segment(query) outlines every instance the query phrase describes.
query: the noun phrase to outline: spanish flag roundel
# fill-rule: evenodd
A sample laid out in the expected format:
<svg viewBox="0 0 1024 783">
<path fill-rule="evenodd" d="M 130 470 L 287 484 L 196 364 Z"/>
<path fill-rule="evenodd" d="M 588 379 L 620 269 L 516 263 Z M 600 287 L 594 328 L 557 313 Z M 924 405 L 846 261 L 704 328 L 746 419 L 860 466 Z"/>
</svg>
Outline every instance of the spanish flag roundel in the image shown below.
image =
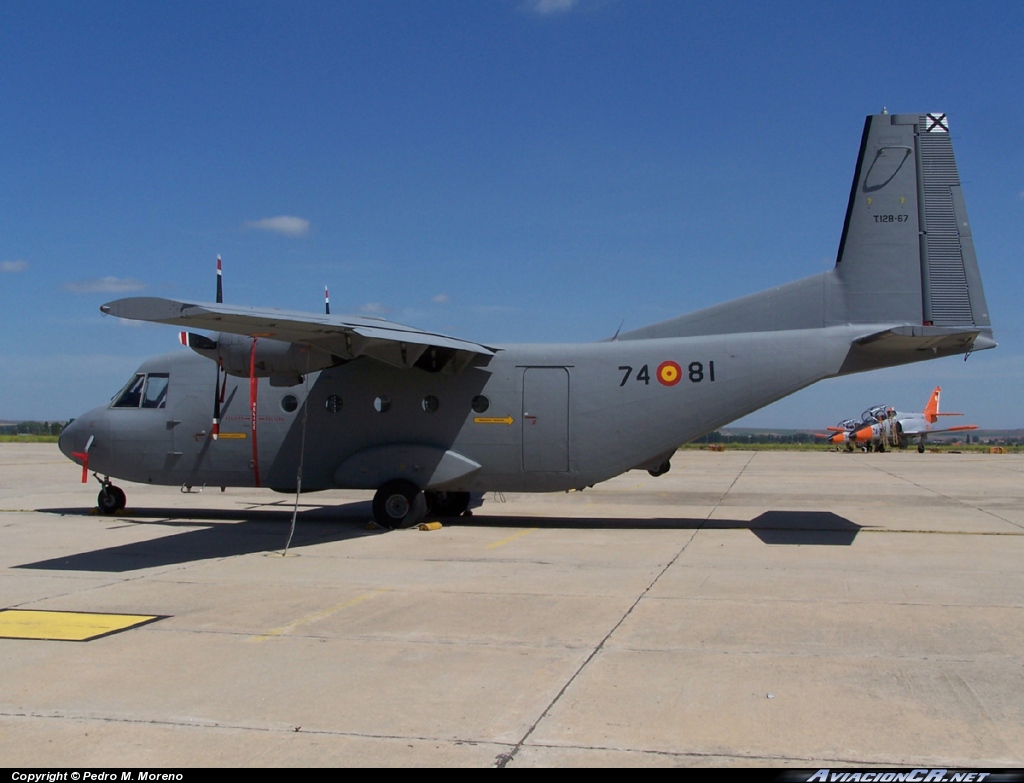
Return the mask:
<svg viewBox="0 0 1024 783">
<path fill-rule="evenodd" d="M 681 368 L 679 364 L 673 361 L 665 361 L 658 366 L 656 373 L 657 380 L 663 385 L 668 386 L 674 386 L 681 380 Z"/>
</svg>

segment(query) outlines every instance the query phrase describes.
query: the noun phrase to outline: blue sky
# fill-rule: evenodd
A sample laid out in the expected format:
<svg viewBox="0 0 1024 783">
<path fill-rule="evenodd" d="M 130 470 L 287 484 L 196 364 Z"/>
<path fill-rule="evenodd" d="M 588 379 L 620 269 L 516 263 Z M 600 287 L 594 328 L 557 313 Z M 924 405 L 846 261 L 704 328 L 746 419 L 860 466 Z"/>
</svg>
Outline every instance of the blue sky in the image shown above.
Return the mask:
<svg viewBox="0 0 1024 783">
<path fill-rule="evenodd" d="M 145 356 L 176 349 L 174 328 L 126 323 L 99 315 L 99 304 L 129 294 L 212 300 L 214 258 L 224 258 L 226 299 L 231 303 L 320 311 L 323 285 L 330 286 L 333 312 L 372 313 L 485 343 L 589 341 L 828 269 L 834 262 L 864 117 L 878 111 L 948 113 L 999 349 L 974 355 L 823 382 L 743 420 L 748 426 L 823 427 L 880 401 L 918 410 L 935 384 L 944 386 L 944 405 L 984 427 L 1023 427 L 1024 345 L 1019 312 L 1024 242 L 1024 5 L 931 3 L 751 3 L 589 0 L 395 1 L 349 0 L 343 3 L 7 2 L 0 11 L 0 419 L 65 419 L 108 400 Z"/>
</svg>

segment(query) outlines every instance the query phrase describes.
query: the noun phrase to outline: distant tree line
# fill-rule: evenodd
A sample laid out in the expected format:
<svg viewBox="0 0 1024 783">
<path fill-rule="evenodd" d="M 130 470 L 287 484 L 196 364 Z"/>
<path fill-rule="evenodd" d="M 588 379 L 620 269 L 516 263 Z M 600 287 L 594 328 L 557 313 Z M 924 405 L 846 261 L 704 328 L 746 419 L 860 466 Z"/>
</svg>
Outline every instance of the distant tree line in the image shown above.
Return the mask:
<svg viewBox="0 0 1024 783">
<path fill-rule="evenodd" d="M 11 435 L 19 434 L 22 435 L 60 435 L 66 423 L 67 422 L 29 421 L 14 422 L 0 423 L 0 434 Z"/>
<path fill-rule="evenodd" d="M 715 431 L 693 441 L 693 443 L 704 444 L 801 444 L 823 442 L 814 437 L 813 433 L 805 432 L 798 432 L 783 434 L 770 433 L 750 434 L 724 434 L 719 431 Z"/>
</svg>

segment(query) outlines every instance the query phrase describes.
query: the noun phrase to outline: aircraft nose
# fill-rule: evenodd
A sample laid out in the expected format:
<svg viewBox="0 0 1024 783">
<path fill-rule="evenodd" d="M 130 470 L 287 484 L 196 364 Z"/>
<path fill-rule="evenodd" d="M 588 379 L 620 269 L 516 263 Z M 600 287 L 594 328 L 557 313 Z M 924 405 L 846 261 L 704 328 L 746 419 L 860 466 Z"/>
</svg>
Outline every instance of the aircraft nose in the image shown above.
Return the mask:
<svg viewBox="0 0 1024 783">
<path fill-rule="evenodd" d="M 72 419 L 63 429 L 58 439 L 58 445 L 61 452 L 69 459 L 73 459 L 72 455 L 76 450 L 76 437 L 80 429 L 76 424 L 76 420 Z"/>
</svg>

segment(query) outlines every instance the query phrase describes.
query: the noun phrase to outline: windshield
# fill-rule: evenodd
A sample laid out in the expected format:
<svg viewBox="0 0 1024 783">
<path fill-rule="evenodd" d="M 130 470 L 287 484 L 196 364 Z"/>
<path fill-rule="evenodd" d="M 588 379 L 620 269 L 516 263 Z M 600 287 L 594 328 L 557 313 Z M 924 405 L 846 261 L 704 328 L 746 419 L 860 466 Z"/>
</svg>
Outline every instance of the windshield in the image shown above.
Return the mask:
<svg viewBox="0 0 1024 783">
<path fill-rule="evenodd" d="M 137 373 L 115 397 L 111 407 L 116 408 L 165 408 L 170 376 L 166 373 Z"/>
</svg>

